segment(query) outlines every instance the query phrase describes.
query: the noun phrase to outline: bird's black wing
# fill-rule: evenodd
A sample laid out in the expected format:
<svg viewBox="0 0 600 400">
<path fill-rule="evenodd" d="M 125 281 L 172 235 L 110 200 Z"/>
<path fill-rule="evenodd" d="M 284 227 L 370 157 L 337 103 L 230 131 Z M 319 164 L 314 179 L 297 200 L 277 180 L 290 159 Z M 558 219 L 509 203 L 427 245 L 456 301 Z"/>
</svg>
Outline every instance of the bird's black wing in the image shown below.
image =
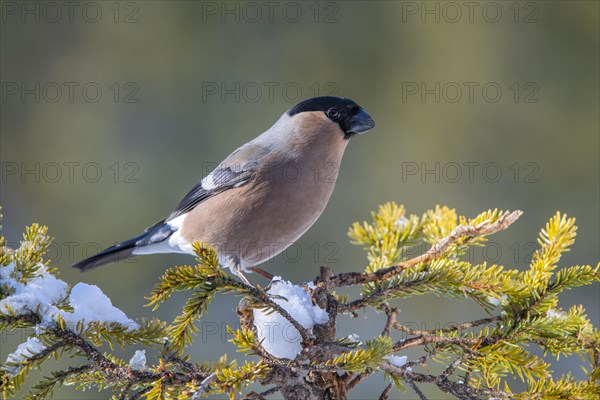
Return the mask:
<svg viewBox="0 0 600 400">
<path fill-rule="evenodd" d="M 194 209 L 198 204 L 211 197 L 226 190 L 242 186 L 249 182 L 253 177 L 262 158 L 270 152 L 270 148 L 254 144 L 248 143 L 235 151 L 224 160 L 219 166 L 192 188 L 180 202 L 173 212 L 167 217 L 166 221 L 171 220 Z"/>
</svg>

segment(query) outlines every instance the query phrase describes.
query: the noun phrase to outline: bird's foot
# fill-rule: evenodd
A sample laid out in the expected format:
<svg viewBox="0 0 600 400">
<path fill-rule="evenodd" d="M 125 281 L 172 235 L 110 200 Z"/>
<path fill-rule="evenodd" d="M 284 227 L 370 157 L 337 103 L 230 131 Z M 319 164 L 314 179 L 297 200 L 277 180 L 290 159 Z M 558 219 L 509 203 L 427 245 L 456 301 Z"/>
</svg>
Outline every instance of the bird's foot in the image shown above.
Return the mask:
<svg viewBox="0 0 600 400">
<path fill-rule="evenodd" d="M 236 269 L 234 272 L 244 283 L 252 287 L 254 287 L 254 286 L 248 279 L 244 274 L 241 269 Z"/>
</svg>

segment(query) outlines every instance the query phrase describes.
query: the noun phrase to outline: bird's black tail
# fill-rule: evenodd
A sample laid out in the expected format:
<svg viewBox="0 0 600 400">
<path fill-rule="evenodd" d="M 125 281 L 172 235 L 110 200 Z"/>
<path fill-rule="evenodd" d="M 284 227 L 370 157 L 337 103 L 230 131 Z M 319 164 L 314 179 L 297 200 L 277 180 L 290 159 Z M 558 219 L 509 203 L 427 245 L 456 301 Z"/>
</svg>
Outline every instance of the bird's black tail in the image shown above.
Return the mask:
<svg viewBox="0 0 600 400">
<path fill-rule="evenodd" d="M 162 220 L 153 225 L 145 230 L 145 232 L 138 236 L 124 241 L 110 247 L 95 255 L 76 263 L 73 267 L 78 269 L 83 272 L 97 267 L 128 258 L 134 255 L 134 250 L 141 247 L 159 243 L 169 238 L 175 230 L 169 225 Z"/>
<path fill-rule="evenodd" d="M 136 237 L 131 239 L 127 240 L 110 247 L 95 255 L 85 259 L 72 266 L 83 272 L 93 268 L 128 258 L 133 255 L 133 251 L 136 246 Z"/>
</svg>

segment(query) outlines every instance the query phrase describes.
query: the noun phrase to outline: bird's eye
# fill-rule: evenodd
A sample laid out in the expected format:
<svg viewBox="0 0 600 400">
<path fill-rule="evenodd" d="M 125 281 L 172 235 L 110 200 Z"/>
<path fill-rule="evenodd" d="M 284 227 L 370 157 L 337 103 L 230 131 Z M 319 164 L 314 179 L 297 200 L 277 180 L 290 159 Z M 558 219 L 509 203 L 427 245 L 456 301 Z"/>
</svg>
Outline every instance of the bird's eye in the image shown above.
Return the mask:
<svg viewBox="0 0 600 400">
<path fill-rule="evenodd" d="M 331 119 L 333 120 L 337 119 L 340 115 L 340 111 L 338 109 L 334 108 L 330 108 L 327 112 L 327 116 Z"/>
</svg>

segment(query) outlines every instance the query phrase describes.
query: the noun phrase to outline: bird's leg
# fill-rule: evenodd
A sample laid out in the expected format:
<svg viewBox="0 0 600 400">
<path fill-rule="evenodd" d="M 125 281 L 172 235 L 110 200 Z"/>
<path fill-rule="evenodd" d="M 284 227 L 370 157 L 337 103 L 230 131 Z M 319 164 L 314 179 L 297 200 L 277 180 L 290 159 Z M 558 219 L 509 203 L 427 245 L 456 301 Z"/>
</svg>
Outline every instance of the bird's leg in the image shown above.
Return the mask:
<svg viewBox="0 0 600 400">
<path fill-rule="evenodd" d="M 252 287 L 254 287 L 254 286 L 248 279 L 244 274 L 241 269 L 240 269 L 236 271 L 236 274 L 243 282 Z"/>
<path fill-rule="evenodd" d="M 272 280 L 273 276 L 272 274 L 260 268 L 256 267 L 250 267 L 249 270 L 258 274 L 270 280 Z"/>
<path fill-rule="evenodd" d="M 230 265 L 229 263 L 230 270 L 233 274 L 237 276 L 246 284 L 252 287 L 255 287 L 250 282 L 246 276 L 244 275 L 241 264 L 238 258 L 233 256 L 231 260 L 230 258 Z"/>
</svg>

